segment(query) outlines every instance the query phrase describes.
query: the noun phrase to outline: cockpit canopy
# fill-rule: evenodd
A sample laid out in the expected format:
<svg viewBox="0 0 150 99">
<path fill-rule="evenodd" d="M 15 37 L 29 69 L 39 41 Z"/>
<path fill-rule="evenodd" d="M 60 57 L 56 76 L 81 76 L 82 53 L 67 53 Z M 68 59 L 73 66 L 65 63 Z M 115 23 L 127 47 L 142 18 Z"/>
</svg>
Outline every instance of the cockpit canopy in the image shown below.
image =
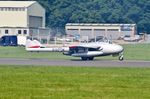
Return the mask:
<svg viewBox="0 0 150 99">
<path fill-rule="evenodd" d="M 91 39 L 87 42 L 99 42 L 112 43 L 107 37 L 99 36 L 96 37 Z"/>
</svg>

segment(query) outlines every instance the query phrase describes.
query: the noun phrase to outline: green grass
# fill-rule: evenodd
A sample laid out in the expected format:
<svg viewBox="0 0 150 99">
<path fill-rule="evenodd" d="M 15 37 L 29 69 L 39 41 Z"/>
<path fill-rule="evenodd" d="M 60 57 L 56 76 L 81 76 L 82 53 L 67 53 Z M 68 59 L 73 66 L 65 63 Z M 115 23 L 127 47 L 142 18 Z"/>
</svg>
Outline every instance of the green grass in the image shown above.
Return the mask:
<svg viewBox="0 0 150 99">
<path fill-rule="evenodd" d="M 106 68 L 86 67 L 44 67 L 40 66 L 36 67 L 32 66 L 0 66 L 0 99 L 149 99 L 150 97 L 150 68 Z"/>
<path fill-rule="evenodd" d="M 0 65 L 0 99 L 150 99 L 150 68 L 107 68 L 85 67 L 48 67 L 36 66 L 38 67 L 30 66 L 6 66 Z M 61 53 L 54 52 L 36 53 L 30 52 L 26 52 L 23 47 L 0 47 L 0 58 L 36 58 L 59 59 L 73 59 L 76 57 L 65 56 Z M 125 59 L 132 60 L 150 60 L 150 44 L 133 44 L 131 45 L 123 45 L 125 50 Z M 101 57 L 96 59 L 118 59 L 113 57 L 109 56 L 107 57 Z"/>
<path fill-rule="evenodd" d="M 131 60 L 150 60 L 150 44 L 133 44 L 131 45 L 124 45 L 125 51 L 124 50 L 125 56 L 125 58 Z"/>
<path fill-rule="evenodd" d="M 76 59 L 76 57 L 66 56 L 65 56 L 60 52 L 38 52 L 40 53 L 36 52 L 27 52 L 24 47 L 0 47 L 0 58 L 40 58 L 55 59 Z M 127 45 L 123 45 L 124 49 L 125 49 L 124 54 L 126 60 L 150 60 L 150 44 L 131 44 Z M 105 57 L 97 57 L 96 59 L 113 59 L 115 60 L 119 58 L 117 57 L 107 56 Z"/>
<path fill-rule="evenodd" d="M 0 57 L 3 58 L 40 58 L 55 59 L 68 59 L 72 57 L 69 56 L 64 56 L 63 53 L 59 52 L 27 52 L 24 47 L 0 47 Z"/>
</svg>

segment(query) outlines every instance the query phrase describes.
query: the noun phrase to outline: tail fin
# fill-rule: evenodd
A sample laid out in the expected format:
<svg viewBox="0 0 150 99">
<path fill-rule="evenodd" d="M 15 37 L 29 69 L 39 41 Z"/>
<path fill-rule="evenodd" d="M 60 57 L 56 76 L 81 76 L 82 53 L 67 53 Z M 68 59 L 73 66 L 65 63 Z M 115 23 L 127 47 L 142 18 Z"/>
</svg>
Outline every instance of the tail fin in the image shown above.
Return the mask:
<svg viewBox="0 0 150 99">
<path fill-rule="evenodd" d="M 39 48 L 43 47 L 41 43 L 39 41 L 35 40 L 31 41 L 30 39 L 27 39 L 26 44 L 26 48 Z"/>
</svg>

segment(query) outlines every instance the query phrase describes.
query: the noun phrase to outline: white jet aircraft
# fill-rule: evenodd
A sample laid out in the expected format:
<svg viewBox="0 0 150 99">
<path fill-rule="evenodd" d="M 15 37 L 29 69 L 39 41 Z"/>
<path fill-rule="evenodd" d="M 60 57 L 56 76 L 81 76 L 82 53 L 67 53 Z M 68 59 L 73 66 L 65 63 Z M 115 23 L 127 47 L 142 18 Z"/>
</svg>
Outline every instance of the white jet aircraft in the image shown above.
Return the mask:
<svg viewBox="0 0 150 99">
<path fill-rule="evenodd" d="M 46 48 L 42 46 L 41 45 L 41 44 L 34 41 L 34 42 L 30 40 L 27 40 L 26 49 L 27 51 L 36 52 L 53 52 L 51 51 L 63 52 L 64 55 L 68 55 L 76 57 L 81 57 L 82 60 L 92 60 L 95 58 L 93 57 L 106 56 L 110 55 L 115 56 L 119 56 L 119 60 L 122 61 L 124 59 L 123 52 L 124 51 L 123 47 L 117 44 L 115 44 L 108 42 L 98 42 L 86 43 L 82 43 L 78 45 L 74 46 L 66 47 L 57 48 L 59 47 L 51 48 Z"/>
<path fill-rule="evenodd" d="M 106 56 L 110 55 L 115 56 L 119 56 L 119 60 L 123 60 L 124 58 L 123 54 L 123 50 L 124 50 L 122 46 L 115 44 L 113 44 L 105 42 L 96 42 L 92 43 L 87 43 L 81 44 L 77 46 L 71 46 L 70 45 L 69 50 L 68 52 L 64 52 L 64 55 L 68 55 L 76 57 L 81 57 L 82 60 L 93 60 L 95 56 L 96 57 L 101 56 Z"/>
</svg>

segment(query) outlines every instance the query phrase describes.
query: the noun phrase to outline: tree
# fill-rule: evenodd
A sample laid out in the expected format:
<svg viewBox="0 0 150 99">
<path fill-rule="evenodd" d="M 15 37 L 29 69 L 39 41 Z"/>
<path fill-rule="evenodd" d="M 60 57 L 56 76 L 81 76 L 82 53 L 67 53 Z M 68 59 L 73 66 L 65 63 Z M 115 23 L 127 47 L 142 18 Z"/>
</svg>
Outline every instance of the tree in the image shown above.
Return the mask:
<svg viewBox="0 0 150 99">
<path fill-rule="evenodd" d="M 66 23 L 135 23 L 137 24 L 138 32 L 143 32 L 150 33 L 150 27 L 149 29 L 150 23 L 150 1 L 148 0 L 37 0 L 46 10 L 46 24 L 48 27 L 55 28 L 55 27 L 60 28 L 64 28 Z M 26 0 L 21 0 L 24 1 L 28 1 Z M 27 0 L 30 1 L 32 0 Z M 13 0 L 15 1 L 17 0 Z"/>
</svg>

